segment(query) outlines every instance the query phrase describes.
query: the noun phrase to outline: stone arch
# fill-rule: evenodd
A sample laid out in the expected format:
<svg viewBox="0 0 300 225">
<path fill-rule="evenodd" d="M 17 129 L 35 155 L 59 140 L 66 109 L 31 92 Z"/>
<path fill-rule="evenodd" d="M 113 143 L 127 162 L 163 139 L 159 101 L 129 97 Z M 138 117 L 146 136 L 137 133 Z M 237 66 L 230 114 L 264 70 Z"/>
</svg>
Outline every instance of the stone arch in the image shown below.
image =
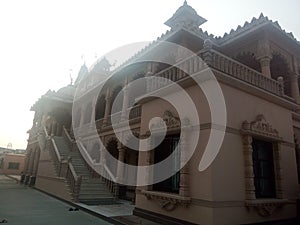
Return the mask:
<svg viewBox="0 0 300 225">
<path fill-rule="evenodd" d="M 101 95 L 97 100 L 96 106 L 95 119 L 98 120 L 104 118 L 105 113 L 105 109 L 106 103 L 105 95 Z"/>
<path fill-rule="evenodd" d="M 238 53 L 236 57 L 237 60 L 247 66 L 259 72 L 261 72 L 261 67 L 260 63 L 256 58 L 254 53 L 247 51 L 248 52 L 245 51 Z"/>
<path fill-rule="evenodd" d="M 83 123 L 85 124 L 90 123 L 92 118 L 91 119 L 92 115 L 92 102 L 89 102 L 86 106 L 84 114 L 84 119 Z"/>
<path fill-rule="evenodd" d="M 139 149 L 139 139 L 131 138 L 127 137 L 125 146 L 134 146 L 134 149 L 129 148 L 130 147 L 125 147 L 125 154 L 124 163 L 131 165 L 137 166 L 138 164 L 139 151 L 135 150 L 135 149 Z M 133 135 L 136 137 L 140 136 L 137 134 L 139 133 L 134 132 L 133 131 Z"/>
<path fill-rule="evenodd" d="M 111 110 L 110 110 L 112 113 L 112 108 L 113 104 L 116 99 L 117 96 L 120 92 L 120 98 L 115 102 L 116 106 L 116 112 L 118 112 L 122 110 L 123 102 L 123 95 L 124 95 L 122 90 L 122 86 L 120 85 L 119 85 L 115 87 L 112 92 L 111 97 Z"/>
<path fill-rule="evenodd" d="M 106 143 L 106 148 L 109 154 L 117 160 L 118 160 L 119 156 L 118 143 L 118 139 L 114 137 L 111 137 Z M 113 173 L 114 174 L 116 174 L 117 170 L 117 165 L 113 163 L 108 163 L 107 165 Z"/>
<path fill-rule="evenodd" d="M 285 56 L 277 52 L 274 52 L 271 59 L 270 64 L 271 77 L 274 79 L 276 79 L 281 76 L 284 80 L 284 93 L 289 96 L 291 96 L 291 70 L 288 62 Z"/>
</svg>

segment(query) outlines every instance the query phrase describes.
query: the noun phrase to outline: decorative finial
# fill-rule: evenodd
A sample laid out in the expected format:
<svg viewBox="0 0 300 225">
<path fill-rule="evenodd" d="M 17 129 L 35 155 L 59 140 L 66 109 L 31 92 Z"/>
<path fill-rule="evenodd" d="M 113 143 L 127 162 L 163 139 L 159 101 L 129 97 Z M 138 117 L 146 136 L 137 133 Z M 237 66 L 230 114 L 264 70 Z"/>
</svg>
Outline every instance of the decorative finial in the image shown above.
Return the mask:
<svg viewBox="0 0 300 225">
<path fill-rule="evenodd" d="M 85 57 L 83 53 L 81 56 L 81 59 L 85 65 Z"/>
<path fill-rule="evenodd" d="M 187 5 L 187 1 L 185 0 L 183 5 Z"/>
</svg>

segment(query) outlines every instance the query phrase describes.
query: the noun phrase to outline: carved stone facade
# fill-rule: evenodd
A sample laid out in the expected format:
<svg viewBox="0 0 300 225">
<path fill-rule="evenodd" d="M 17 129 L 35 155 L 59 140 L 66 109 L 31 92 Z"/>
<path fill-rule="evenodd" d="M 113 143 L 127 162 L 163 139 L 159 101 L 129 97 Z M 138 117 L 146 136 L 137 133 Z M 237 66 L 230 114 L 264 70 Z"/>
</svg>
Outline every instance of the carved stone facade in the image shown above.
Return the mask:
<svg viewBox="0 0 300 225">
<path fill-rule="evenodd" d="M 168 221 L 192 224 L 243 224 L 295 218 L 297 206 L 299 162 L 295 158 L 295 132 L 300 138 L 300 101 L 299 90 L 300 44 L 292 36 L 281 29 L 277 23 L 262 15 L 227 33 L 222 37 L 214 37 L 198 27 L 205 21 L 186 1 L 165 24 L 171 28 L 155 41 L 135 55 L 115 71 L 110 71 L 110 64 L 104 59 L 99 61 L 90 70 L 83 65 L 74 84 L 64 87 L 57 92 L 49 91 L 38 100 L 31 108 L 36 113 L 30 133 L 27 150 L 27 157 L 23 182 L 27 184 L 36 177 L 36 187 L 52 194 L 70 201 L 86 201 L 80 191 L 88 186 L 87 180 L 93 180 L 98 185 L 106 185 L 100 190 L 106 190 L 105 194 L 109 200 L 114 201 L 117 196 L 135 202 L 135 212 L 147 212 L 143 216 L 156 215 L 156 221 L 167 217 Z M 180 157 L 174 158 L 181 169 L 177 171 L 176 190 L 155 189 L 153 185 L 133 187 L 118 184 L 130 177 L 124 175 L 124 164 L 142 167 L 152 165 L 156 159 L 154 141 L 166 131 L 167 138 L 175 138 L 181 150 Z M 255 149 L 252 144 L 258 139 L 270 143 L 272 147 L 275 185 L 275 197 L 264 199 L 256 196 L 256 191 L 253 153 Z M 209 102 L 204 89 L 195 82 L 194 78 L 199 75 L 205 77 L 205 71 L 210 71 L 218 82 L 225 100 L 227 125 L 221 127 L 212 120 L 211 110 L 218 108 L 218 102 Z M 149 93 L 160 92 L 176 100 L 176 91 L 168 89 L 170 82 L 176 82 L 190 96 L 201 124 L 191 125 L 192 118 L 180 118 L 174 106 L 157 97 L 143 98 Z M 174 61 L 174 66 L 163 63 L 143 61 L 144 57 L 161 53 L 161 41 L 173 42 L 187 49 L 177 48 L 164 55 Z M 149 78 L 154 77 L 159 79 L 147 79 L 139 88 L 135 97 L 127 86 L 133 81 L 144 77 Z M 203 171 L 199 171 L 199 164 L 204 154 L 211 156 L 217 151 L 218 153 L 211 164 Z M 220 148 L 206 149 L 209 143 L 214 143 L 209 136 L 214 132 L 222 141 Z M 188 160 L 190 147 L 195 139 L 192 134 L 198 128 L 201 132 L 192 157 Z M 114 74 L 103 87 L 99 96 L 95 95 L 101 87 L 99 82 L 102 75 L 108 76 Z M 138 140 L 138 152 L 125 145 L 132 141 L 134 135 Z M 112 113 L 112 107 L 117 95 L 121 96 L 117 111 Z M 150 168 L 141 179 L 148 181 L 152 179 Z M 166 152 L 175 142 L 168 146 L 160 146 L 159 150 Z M 184 60 L 188 49 L 196 54 Z M 117 160 L 114 165 L 108 162 L 110 156 Z M 98 194 L 90 197 L 93 201 L 102 194 Z M 128 174 L 137 179 L 137 174 Z M 96 140 L 101 141 L 103 145 L 98 145 Z M 118 123 L 112 125 L 114 118 Z M 224 131 L 224 140 L 220 134 Z M 66 188 L 65 183 L 69 185 L 70 189 Z M 184 106 L 184 102 L 178 102 Z"/>
</svg>

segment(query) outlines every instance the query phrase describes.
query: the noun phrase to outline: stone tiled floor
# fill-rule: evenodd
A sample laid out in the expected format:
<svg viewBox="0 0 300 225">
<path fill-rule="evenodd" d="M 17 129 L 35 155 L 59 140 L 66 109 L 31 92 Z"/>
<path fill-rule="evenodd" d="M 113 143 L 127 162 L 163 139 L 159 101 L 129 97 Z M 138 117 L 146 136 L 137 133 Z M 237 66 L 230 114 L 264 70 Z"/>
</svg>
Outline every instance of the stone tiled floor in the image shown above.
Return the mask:
<svg viewBox="0 0 300 225">
<path fill-rule="evenodd" d="M 0 222 L 4 219 L 9 222 L 3 224 L 22 225 L 92 225 L 104 225 L 113 224 L 136 225 L 158 225 L 160 224 L 132 215 L 134 207 L 130 202 L 119 200 L 120 204 L 108 205 L 95 205 L 91 206 L 79 203 L 77 206 L 81 210 L 77 211 L 69 211 L 69 209 L 74 207 L 66 203 L 41 192 L 18 183 L 20 176 L 10 176 L 10 178 L 0 174 Z M 108 223 L 100 218 L 106 218 L 113 223 Z M 94 216 L 86 212 L 89 212 L 100 217 Z"/>
<path fill-rule="evenodd" d="M 0 222 L 5 218 L 8 222 L 4 224 L 21 225 L 69 225 L 105 225 L 112 224 L 81 210 L 77 211 L 69 211 L 70 205 L 31 188 L 19 184 L 13 179 L 0 175 Z"/>
</svg>

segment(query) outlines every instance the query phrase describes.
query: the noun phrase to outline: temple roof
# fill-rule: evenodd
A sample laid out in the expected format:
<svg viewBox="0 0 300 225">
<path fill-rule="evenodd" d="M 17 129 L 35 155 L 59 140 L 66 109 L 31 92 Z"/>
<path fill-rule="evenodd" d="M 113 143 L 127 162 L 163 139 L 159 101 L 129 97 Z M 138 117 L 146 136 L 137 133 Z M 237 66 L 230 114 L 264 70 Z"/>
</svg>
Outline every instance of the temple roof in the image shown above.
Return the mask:
<svg viewBox="0 0 300 225">
<path fill-rule="evenodd" d="M 283 29 L 282 29 L 277 20 L 274 22 L 267 17 L 263 15 L 263 13 L 262 12 L 258 18 L 253 17 L 251 21 L 250 22 L 246 21 L 243 26 L 239 26 L 234 30 L 233 28 L 229 33 L 225 33 L 222 37 L 217 37 L 214 39 L 218 42 L 217 43 L 221 45 L 224 44 L 229 41 L 233 41 L 236 38 L 242 36 L 262 27 L 266 25 L 270 25 L 277 29 L 293 41 L 299 45 L 300 45 L 300 42 L 296 39 L 292 33 L 293 32 L 287 32 Z"/>
</svg>

